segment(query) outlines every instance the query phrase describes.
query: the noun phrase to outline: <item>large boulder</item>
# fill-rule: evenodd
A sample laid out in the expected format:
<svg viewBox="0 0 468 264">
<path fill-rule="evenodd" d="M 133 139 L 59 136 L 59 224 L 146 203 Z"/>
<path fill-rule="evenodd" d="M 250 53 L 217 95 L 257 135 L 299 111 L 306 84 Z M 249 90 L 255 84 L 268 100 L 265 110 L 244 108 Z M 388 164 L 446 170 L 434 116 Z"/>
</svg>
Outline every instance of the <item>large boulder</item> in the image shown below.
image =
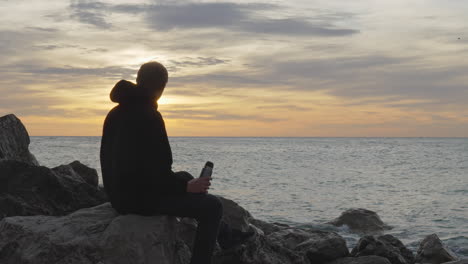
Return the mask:
<svg viewBox="0 0 468 264">
<path fill-rule="evenodd" d="M 214 263 L 221 264 L 261 264 L 265 263 L 274 264 L 279 264 L 308 263 L 319 264 L 339 258 L 347 256 L 349 253 L 344 239 L 336 233 L 323 231 L 291 228 L 284 228 L 276 232 L 267 234 L 255 227 L 256 235 L 243 244 L 234 248 L 227 250 L 218 252 L 214 258 Z"/>
<path fill-rule="evenodd" d="M 445 262 L 444 264 L 468 264 L 468 259 L 464 259 L 456 261 Z"/>
<path fill-rule="evenodd" d="M 0 264 L 63 263 L 74 264 L 89 263 L 104 264 L 109 263 L 118 264 L 122 263 L 131 264 L 159 263 L 164 264 L 189 264 L 197 223 L 193 219 L 161 216 L 118 215 L 108 202 L 95 207 L 85 208 L 65 216 L 23 216 L 7 217 L 0 221 Z M 213 264 L 289 264 L 322 263 L 346 256 L 348 252 L 344 239 L 335 233 L 312 230 L 304 230 L 284 227 L 280 230 L 266 235 L 259 227 L 249 224 L 249 230 L 253 230 L 255 234 L 243 242 L 225 250 L 216 247 Z M 231 209 L 239 210 L 240 207 L 226 207 L 227 215 L 232 215 Z M 51 182 L 56 181 L 51 175 Z M 52 203 L 57 198 L 51 198 Z M 34 167 L 40 169 L 44 167 Z"/>
<path fill-rule="evenodd" d="M 259 219 L 251 218 L 250 220 L 249 218 L 249 223 L 254 226 L 262 230 L 265 235 L 268 235 L 275 232 L 288 228 L 291 228 L 288 225 L 280 223 L 270 223 Z"/>
<path fill-rule="evenodd" d="M 331 262 L 325 263 L 328 264 L 391 264 L 388 259 L 378 256 L 363 256 L 361 257 L 348 257 L 337 259 Z"/>
<path fill-rule="evenodd" d="M 312 263 L 324 263 L 338 258 L 347 256 L 349 253 L 345 240 L 341 236 L 334 232 L 315 230 L 298 229 L 294 228 L 287 228 L 273 233 L 268 236 L 269 240 L 286 248 L 290 249 L 299 254 L 304 256 Z"/>
<path fill-rule="evenodd" d="M 75 162 L 71 165 L 63 165 L 57 168 L 50 169 L 42 166 L 34 166 L 20 161 L 4 160 L 0 162 L 0 219 L 7 216 L 46 215 L 64 215 L 82 208 L 95 206 L 106 202 L 107 198 L 104 191 L 97 185 L 95 180 L 91 180 L 91 174 L 84 175 L 79 173 L 86 170 L 84 165 Z M 97 179 L 97 173 L 93 176 Z"/>
<path fill-rule="evenodd" d="M 39 165 L 35 157 L 30 153 L 29 149 L 30 139 L 28 133 L 26 129 L 19 119 L 13 114 L 9 114 L 0 118 L 0 160 L 15 160 L 24 162 L 33 165 Z"/>
<path fill-rule="evenodd" d="M 423 239 L 420 243 L 420 245 L 416 256 L 415 263 L 425 263 L 436 264 L 448 262 L 457 260 L 457 256 L 449 249 L 445 246 L 436 234 L 431 234 Z"/>
<path fill-rule="evenodd" d="M 190 252 L 186 245 L 177 238 L 178 221 L 175 217 L 163 216 L 156 216 L 118 215 L 108 203 L 96 207 L 83 209 L 66 216 L 57 217 L 49 216 L 8 217 L 0 221 L 0 264 L 49 264 L 53 263 L 84 264 L 108 263 L 117 264 L 144 264 L 148 263 L 171 264 L 187 264 L 190 257 Z"/>
<path fill-rule="evenodd" d="M 258 233 L 245 243 L 229 249 L 215 252 L 213 259 L 213 264 L 303 264 L 307 263 L 305 257 L 290 249 L 282 246 L 269 240 L 268 237 L 260 233 Z"/>
<path fill-rule="evenodd" d="M 246 210 L 235 202 L 229 199 L 223 198 L 225 197 L 218 196 L 223 205 L 223 221 L 227 223 L 230 227 L 246 232 L 250 230 L 250 226 L 249 222 L 252 218 L 251 214 Z"/>
<path fill-rule="evenodd" d="M 99 178 L 96 169 L 90 168 L 83 164 L 79 161 L 73 161 L 73 162 L 67 165 L 61 165 L 51 169 L 55 172 L 62 175 L 68 175 L 69 177 L 77 179 L 80 178 L 85 182 L 91 185 L 92 186 L 97 187 Z"/>
<path fill-rule="evenodd" d="M 386 258 L 393 264 L 412 264 L 414 261 L 414 257 L 412 252 L 407 248 L 403 244 L 403 243 L 393 236 L 388 234 L 386 235 L 376 237 L 372 236 L 365 236 L 361 238 L 351 252 L 351 256 L 355 257 L 368 256 L 373 255 L 380 256 Z"/>
<path fill-rule="evenodd" d="M 387 229 L 391 229 L 391 227 L 385 224 L 378 215 L 377 213 L 370 210 L 359 208 L 354 208 L 344 211 L 340 216 L 328 223 L 337 226 L 341 226 L 345 225 L 349 227 L 350 231 L 358 233 L 380 233 Z"/>
</svg>

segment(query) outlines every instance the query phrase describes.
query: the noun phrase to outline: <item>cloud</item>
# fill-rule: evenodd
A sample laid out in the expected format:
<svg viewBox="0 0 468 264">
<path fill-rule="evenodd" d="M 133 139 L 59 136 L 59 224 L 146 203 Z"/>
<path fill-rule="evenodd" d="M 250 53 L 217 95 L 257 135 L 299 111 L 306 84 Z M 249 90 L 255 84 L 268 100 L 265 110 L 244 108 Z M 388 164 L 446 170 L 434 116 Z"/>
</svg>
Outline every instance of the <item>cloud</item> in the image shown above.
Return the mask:
<svg viewBox="0 0 468 264">
<path fill-rule="evenodd" d="M 264 85 L 280 85 L 281 83 L 276 80 L 265 78 L 267 76 L 255 75 L 251 75 L 248 70 L 246 71 L 238 72 L 234 72 L 220 71 L 204 74 L 189 75 L 172 77 L 169 81 L 174 84 L 178 86 L 183 86 L 187 84 L 191 84 L 204 85 L 212 87 L 217 87 L 216 89 L 218 90 L 236 88 L 242 88 L 253 87 L 258 88 Z"/>
<path fill-rule="evenodd" d="M 310 58 L 282 61 L 278 61 L 272 65 L 272 70 L 275 75 L 290 78 L 298 78 L 333 79 L 339 79 L 343 78 L 356 77 L 355 73 L 372 69 L 387 67 L 393 65 L 400 65 L 408 62 L 412 60 L 412 58 L 402 57 L 392 57 L 380 55 L 363 55 L 359 56 L 343 56 L 321 59 Z M 363 73 L 364 77 L 367 73 Z"/>
<path fill-rule="evenodd" d="M 43 44 L 39 45 L 35 45 L 31 47 L 39 50 L 50 50 L 69 49 L 73 49 L 81 51 L 81 52 L 86 54 L 91 53 L 102 53 L 110 51 L 108 50 L 110 49 L 102 48 L 88 48 L 77 45 L 61 44 Z"/>
<path fill-rule="evenodd" d="M 336 28 L 331 25 L 326 25 L 314 24 L 305 20 L 294 18 L 288 18 L 286 19 L 272 19 L 254 20 L 245 22 L 241 22 L 238 26 L 239 29 L 244 31 L 261 34 L 272 34 L 291 35 L 320 36 L 324 37 L 343 36 L 355 34 L 360 31 L 353 29 Z"/>
<path fill-rule="evenodd" d="M 26 27 L 26 29 L 39 31 L 46 32 L 56 32 L 59 30 L 55 28 L 47 28 L 41 27 L 29 26 L 31 27 Z"/>
<path fill-rule="evenodd" d="M 2 96 L 0 96 L 0 115 L 10 113 L 14 113 L 18 115 L 23 115 L 25 116 L 30 115 L 53 116 L 60 116 L 64 114 L 65 110 L 63 109 L 57 109 L 51 108 L 51 106 L 70 103 L 68 101 L 61 98 L 56 97 L 52 95 L 48 95 L 44 92 L 32 91 L 20 85 L 19 86 L 8 88 L 2 88 Z M 3 82 L 0 83 L 3 87 Z"/>
<path fill-rule="evenodd" d="M 229 62 L 229 60 L 217 59 L 219 58 L 211 57 L 198 57 L 194 58 L 190 57 L 181 58 L 184 60 L 169 60 L 169 63 L 175 66 L 208 66 L 222 64 Z"/>
<path fill-rule="evenodd" d="M 31 53 L 31 47 L 39 43 L 43 43 L 44 39 L 54 39 L 57 35 L 57 31 L 48 31 L 38 30 L 27 28 L 24 30 L 18 31 L 8 30 L 4 30 L 0 29 L 0 65 L 8 63 L 18 58 L 24 58 L 22 57 L 30 58 L 32 54 Z"/>
<path fill-rule="evenodd" d="M 99 2 L 94 2 L 79 0 L 72 0 L 70 6 L 72 12 L 71 17 L 76 19 L 83 23 L 91 25 L 103 29 L 108 29 L 112 27 L 111 23 L 107 22 L 104 12 L 108 6 L 106 4 Z"/>
<path fill-rule="evenodd" d="M 184 57 L 180 59 L 176 60 L 171 59 L 166 62 L 165 65 L 170 72 L 177 72 L 181 70 L 182 69 L 187 68 L 211 66 L 223 64 L 226 64 L 230 61 L 226 59 L 221 59 L 214 57 L 204 57 L 198 56 L 200 57 Z"/>
<path fill-rule="evenodd" d="M 282 60 L 288 55 L 277 54 L 277 56 L 272 58 L 256 57 L 250 57 L 248 63 L 249 67 L 236 71 L 219 70 L 210 72 L 210 73 L 172 77 L 171 81 L 180 85 L 184 83 L 197 83 L 220 87 L 268 87 L 271 89 L 284 89 L 288 87 L 293 90 L 323 90 L 324 87 L 309 85 L 303 85 L 307 83 L 311 84 L 320 81 L 332 81 L 340 83 L 343 81 L 356 81 L 361 77 L 367 75 L 371 76 L 370 72 L 377 69 L 394 65 L 400 65 L 413 60 L 410 58 L 402 58 L 371 55 L 367 56 L 320 59 L 311 58 Z M 363 75 L 355 75 L 359 72 L 364 72 Z M 255 71 L 250 70 L 254 67 Z M 346 82 L 347 86 L 351 83 Z"/>
<path fill-rule="evenodd" d="M 255 108 L 262 110 L 270 111 L 271 110 L 276 110 L 285 111 L 283 110 L 292 111 L 308 111 L 314 109 L 311 107 L 304 107 L 291 104 L 276 104 L 272 105 L 264 105 L 258 106 Z"/>
<path fill-rule="evenodd" d="M 219 70 L 203 74 L 179 76 L 170 78 L 170 84 L 180 87 L 186 85 L 208 87 L 216 87 L 215 93 L 227 95 L 233 93 L 239 93 L 237 89 L 259 89 L 266 86 L 272 91 L 287 91 L 298 94 L 310 91 L 321 91 L 335 97 L 344 99 L 343 106 L 373 105 L 381 107 L 430 111 L 465 109 L 468 98 L 468 87 L 464 80 L 468 69 L 468 65 L 455 65 L 448 67 L 440 67 L 436 65 L 429 65 L 423 62 L 424 58 L 399 56 L 395 57 L 373 54 L 350 57 L 349 56 L 321 59 L 310 58 L 282 60 L 285 56 L 278 56 L 277 60 L 269 58 L 267 62 L 260 57 L 252 57 L 248 67 L 243 70 L 233 71 Z M 260 105 L 258 109 L 269 108 Z"/>
<path fill-rule="evenodd" d="M 313 22 L 306 19 L 296 17 L 280 19 L 274 19 L 258 15 L 256 11 L 265 11 L 275 9 L 279 9 L 279 6 L 268 4 L 240 4 L 219 2 L 217 3 L 194 3 L 170 5 L 155 5 L 150 7 L 147 12 L 147 19 L 153 28 L 162 31 L 167 31 L 175 29 L 186 29 L 217 28 L 250 33 L 263 34 L 297 35 L 334 36 L 345 36 L 360 32 L 354 29 L 336 28 L 331 24 L 336 17 L 322 17 L 325 21 Z"/>
<path fill-rule="evenodd" d="M 338 28 L 333 25 L 334 22 L 349 18 L 350 14 L 344 13 L 320 14 L 310 19 L 298 17 L 290 17 L 279 19 L 260 15 L 261 12 L 275 10 L 279 10 L 284 7 L 271 4 L 256 3 L 244 4 L 225 2 L 182 2 L 154 4 L 123 4 L 113 5 L 101 2 L 91 2 L 83 0 L 73 0 L 71 5 L 72 17 L 77 19 L 81 22 L 105 29 L 111 28 L 112 24 L 106 20 L 106 13 L 112 13 L 143 14 L 150 27 L 159 31 L 168 31 L 176 29 L 202 29 L 206 28 L 227 30 L 248 33 L 299 36 L 320 36 L 324 37 L 339 36 L 345 36 L 359 33 L 357 29 Z"/>
<path fill-rule="evenodd" d="M 165 118 L 176 119 L 204 120 L 249 120 L 265 122 L 275 122 L 284 120 L 280 118 L 273 118 L 267 117 L 260 115 L 243 115 L 226 113 L 219 110 L 191 110 L 187 109 L 173 110 L 166 110 L 166 109 L 162 111 Z"/>
<path fill-rule="evenodd" d="M 19 72 L 34 74 L 44 75 L 48 76 L 57 75 L 78 76 L 76 77 L 85 76 L 95 76 L 114 79 L 117 78 L 128 78 L 136 73 L 136 69 L 129 68 L 116 66 L 98 67 L 75 67 L 66 65 L 61 67 L 49 67 L 39 64 L 20 64 L 20 63 L 13 66 L 4 66 L 0 68 L 4 71 Z"/>
</svg>

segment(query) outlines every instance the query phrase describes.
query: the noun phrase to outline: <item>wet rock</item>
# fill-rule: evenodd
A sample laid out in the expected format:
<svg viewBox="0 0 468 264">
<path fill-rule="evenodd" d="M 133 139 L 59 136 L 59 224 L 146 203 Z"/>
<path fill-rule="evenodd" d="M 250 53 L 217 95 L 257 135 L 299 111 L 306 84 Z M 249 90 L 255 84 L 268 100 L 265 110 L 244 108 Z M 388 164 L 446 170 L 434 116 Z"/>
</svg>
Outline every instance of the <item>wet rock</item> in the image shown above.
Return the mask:
<svg viewBox="0 0 468 264">
<path fill-rule="evenodd" d="M 325 263 L 328 264 L 391 264 L 388 259 L 378 256 L 364 256 L 360 257 L 356 257 L 358 258 L 351 257 L 347 257 L 338 259 L 331 262 Z"/>
<path fill-rule="evenodd" d="M 358 208 L 352 208 L 354 209 L 349 209 L 344 212 L 337 218 L 328 223 L 337 226 L 341 226 L 345 225 L 349 227 L 351 232 L 362 233 L 380 233 L 387 229 L 391 229 L 391 227 L 383 223 L 379 216 L 374 212 L 366 209 Z"/>
<path fill-rule="evenodd" d="M 252 218 L 248 220 L 251 224 L 263 231 L 265 235 L 268 235 L 275 232 L 279 231 L 283 229 L 289 228 L 290 226 L 284 224 L 278 223 L 269 223 L 265 221 L 253 218 Z"/>
<path fill-rule="evenodd" d="M 345 240 L 339 235 L 333 232 L 314 230 L 308 230 L 291 228 L 278 231 L 271 234 L 266 237 L 272 242 L 281 246 L 292 250 L 300 255 L 304 256 L 312 263 L 324 263 L 339 258 L 347 256 L 349 253 Z"/>
<path fill-rule="evenodd" d="M 366 256 L 374 255 L 379 256 L 386 258 L 393 264 L 412 264 L 414 261 L 414 257 L 412 252 L 403 245 L 404 244 L 392 235 L 384 235 L 378 237 L 370 236 L 366 236 L 361 238 L 351 252 L 351 256 L 355 257 Z"/>
<path fill-rule="evenodd" d="M 415 263 L 425 263 L 436 264 L 448 262 L 457 260 L 457 256 L 450 250 L 445 246 L 436 234 L 431 234 L 423 239 L 420 243 L 420 245 L 416 256 Z"/>
<path fill-rule="evenodd" d="M 96 185 L 92 185 L 83 179 L 88 176 L 83 176 L 72 168 L 78 165 L 68 165 L 57 168 L 51 169 L 41 166 L 34 166 L 23 162 L 8 160 L 0 161 L 0 219 L 7 216 L 46 215 L 64 215 L 82 208 L 92 207 L 106 202 L 107 198 L 104 191 Z M 81 168 L 85 165 L 80 165 Z"/>
<path fill-rule="evenodd" d="M 60 217 L 48 216 L 7 217 L 0 221 L 0 264 L 42 264 L 57 263 L 80 264 L 108 263 L 119 264 L 144 264 L 148 263 L 173 264 L 187 264 L 191 255 L 187 246 L 176 239 L 178 222 L 175 217 L 163 216 L 155 216 L 149 217 L 133 215 L 118 215 L 108 203 L 99 206 L 80 210 L 69 215 Z"/>
<path fill-rule="evenodd" d="M 14 115 L 10 114 L 2 117 L 0 117 L 0 160 L 15 160 L 24 162 L 33 165 L 39 165 L 36 159 L 29 151 L 30 138 L 26 129 L 20 120 Z"/>
</svg>

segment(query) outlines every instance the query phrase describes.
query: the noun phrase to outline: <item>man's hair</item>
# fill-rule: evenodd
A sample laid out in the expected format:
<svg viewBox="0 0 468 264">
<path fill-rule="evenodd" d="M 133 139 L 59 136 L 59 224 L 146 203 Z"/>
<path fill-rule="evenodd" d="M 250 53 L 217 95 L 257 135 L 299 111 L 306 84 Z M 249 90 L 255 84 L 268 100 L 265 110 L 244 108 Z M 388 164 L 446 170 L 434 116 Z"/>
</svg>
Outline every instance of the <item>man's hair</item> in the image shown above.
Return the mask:
<svg viewBox="0 0 468 264">
<path fill-rule="evenodd" d="M 142 65 L 139 70 L 137 74 L 137 78 L 136 80 L 138 85 L 144 85 L 149 84 L 153 86 L 156 85 L 156 87 L 151 87 L 157 89 L 163 89 L 168 81 L 168 72 L 166 68 L 160 63 L 155 61 L 151 61 Z"/>
</svg>

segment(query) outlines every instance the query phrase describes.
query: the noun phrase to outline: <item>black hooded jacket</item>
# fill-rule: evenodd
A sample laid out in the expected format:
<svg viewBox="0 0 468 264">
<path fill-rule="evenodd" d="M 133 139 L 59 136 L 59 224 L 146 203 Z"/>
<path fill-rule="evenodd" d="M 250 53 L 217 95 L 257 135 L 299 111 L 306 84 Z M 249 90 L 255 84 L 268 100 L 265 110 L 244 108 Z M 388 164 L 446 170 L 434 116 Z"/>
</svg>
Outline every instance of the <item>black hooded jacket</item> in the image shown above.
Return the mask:
<svg viewBox="0 0 468 264">
<path fill-rule="evenodd" d="M 160 196 L 182 194 L 186 193 L 187 180 L 177 177 L 172 170 L 172 155 L 162 115 L 157 110 L 157 104 L 142 94 L 141 90 L 137 85 L 121 79 L 114 87 L 110 95 L 111 100 L 120 104 L 110 111 L 105 119 L 101 144 L 100 157 L 104 187 L 110 199 L 112 205 L 119 213 L 128 213 L 151 214 L 151 206 Z"/>
</svg>

